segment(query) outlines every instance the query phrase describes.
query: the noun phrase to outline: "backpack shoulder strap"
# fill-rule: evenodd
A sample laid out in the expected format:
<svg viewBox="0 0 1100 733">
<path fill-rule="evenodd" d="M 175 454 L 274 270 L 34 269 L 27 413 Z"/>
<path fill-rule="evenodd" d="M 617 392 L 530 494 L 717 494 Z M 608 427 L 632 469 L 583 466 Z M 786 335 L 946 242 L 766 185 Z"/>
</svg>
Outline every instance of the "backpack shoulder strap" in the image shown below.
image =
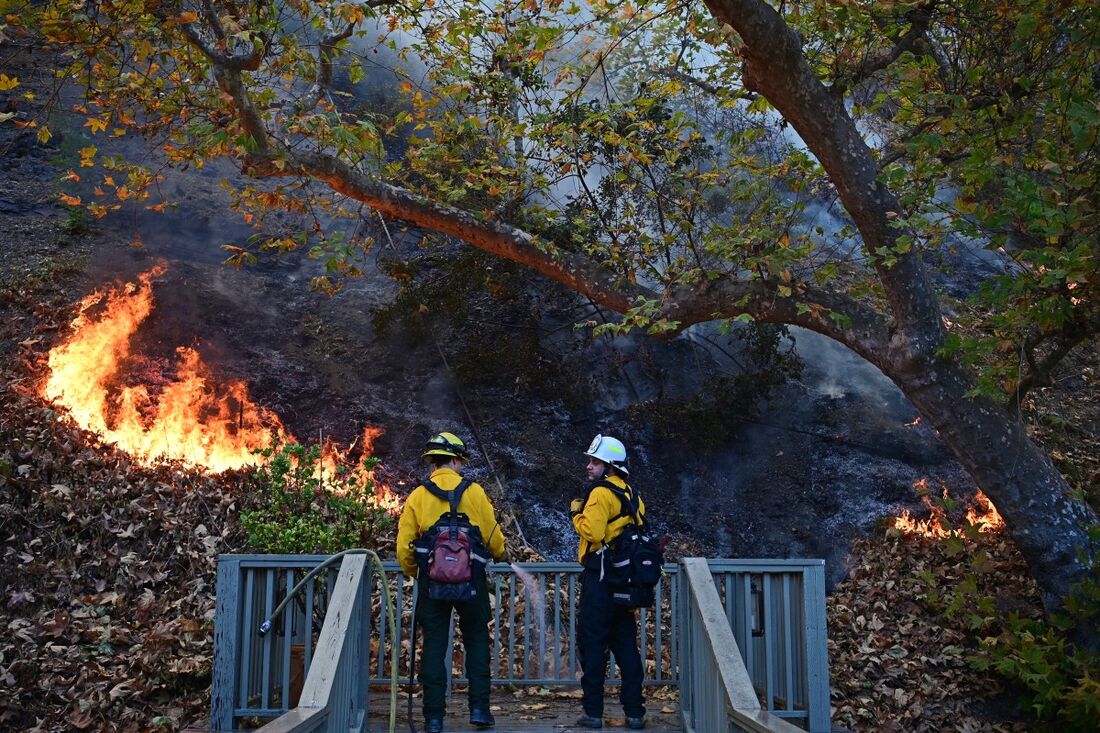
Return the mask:
<svg viewBox="0 0 1100 733">
<path fill-rule="evenodd" d="M 458 506 L 465 491 L 473 482 L 467 478 L 462 478 L 459 483 L 450 493 L 451 512 L 457 512 Z"/>
<path fill-rule="evenodd" d="M 422 486 L 432 495 L 445 501 L 449 501 L 450 495 L 435 484 L 429 477 L 423 480 Z"/>
<path fill-rule="evenodd" d="M 609 523 L 623 517 L 630 517 L 636 525 L 640 525 L 644 524 L 644 520 L 639 516 L 639 506 L 637 498 L 634 494 L 632 489 L 628 486 L 629 491 L 623 489 L 609 481 L 601 479 L 592 486 L 592 490 L 600 487 L 609 489 L 620 501 L 620 513 L 609 519 Z"/>
<path fill-rule="evenodd" d="M 433 495 L 449 503 L 451 513 L 456 513 L 463 494 L 468 487 L 473 483 L 469 478 L 462 478 L 458 485 L 449 492 L 438 487 L 429 477 L 423 481 L 423 487 Z"/>
</svg>

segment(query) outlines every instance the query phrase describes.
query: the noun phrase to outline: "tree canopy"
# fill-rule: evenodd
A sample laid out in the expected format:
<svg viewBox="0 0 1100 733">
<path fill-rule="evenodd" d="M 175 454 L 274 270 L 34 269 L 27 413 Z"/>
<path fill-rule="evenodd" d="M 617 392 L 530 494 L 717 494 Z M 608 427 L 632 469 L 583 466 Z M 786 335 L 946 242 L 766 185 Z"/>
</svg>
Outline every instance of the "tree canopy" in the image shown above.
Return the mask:
<svg viewBox="0 0 1100 733">
<path fill-rule="evenodd" d="M 361 216 L 365 206 L 517 261 L 623 314 L 616 327 L 669 334 L 701 322 L 725 319 L 795 324 L 837 339 L 879 367 L 915 403 L 1002 512 L 1054 608 L 1090 567 L 1095 550 L 1087 531 L 1097 518 L 1025 432 L 1018 411 L 1030 389 L 1046 383 L 1063 358 L 1100 331 L 1098 174 L 1100 15 L 1088 0 L 993 2 L 974 0 L 719 0 L 657 3 L 559 0 L 286 0 L 128 0 L 91 4 L 51 0 L 7 19 L 6 34 L 39 33 L 67 56 L 62 78 L 78 80 L 85 90 L 76 109 L 92 132 L 107 136 L 141 132 L 161 156 L 156 162 L 128 161 L 87 146 L 72 177 L 92 181 L 79 203 L 99 217 L 128 199 L 156 208 L 157 165 L 201 166 L 213 158 L 233 158 L 252 182 L 234 189 L 234 205 L 257 224 L 279 211 L 296 215 L 297 226 L 268 236 L 257 246 L 278 251 L 307 247 L 329 267 L 317 286 L 336 289 L 371 242 L 334 234 L 331 218 Z M 392 94 L 372 104 L 362 85 L 383 76 L 392 80 Z M 232 245 L 229 260 L 239 264 L 256 257 L 253 250 Z"/>
</svg>

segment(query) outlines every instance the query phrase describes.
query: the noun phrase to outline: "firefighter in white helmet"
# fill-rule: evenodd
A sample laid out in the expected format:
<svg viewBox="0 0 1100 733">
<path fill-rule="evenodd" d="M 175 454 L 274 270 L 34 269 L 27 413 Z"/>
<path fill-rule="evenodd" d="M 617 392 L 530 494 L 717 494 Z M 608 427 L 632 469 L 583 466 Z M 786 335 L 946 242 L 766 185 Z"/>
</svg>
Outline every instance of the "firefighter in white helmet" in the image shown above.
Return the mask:
<svg viewBox="0 0 1100 733">
<path fill-rule="evenodd" d="M 620 699 L 629 729 L 645 728 L 645 710 L 642 692 L 643 670 L 637 643 L 637 624 L 634 610 L 614 603 L 610 586 L 604 581 L 602 569 L 604 551 L 633 521 L 619 494 L 636 498 L 639 516 L 644 515 L 644 505 L 625 480 L 629 473 L 627 452 L 621 440 L 608 436 L 596 435 L 585 454 L 589 458 L 585 472 L 590 485 L 586 499 L 573 499 L 570 508 L 572 522 L 579 536 L 578 560 L 584 566 L 577 635 L 577 646 L 582 669 L 583 715 L 577 722 L 578 727 L 603 728 L 603 697 L 609 649 L 614 654 L 621 673 Z"/>
</svg>

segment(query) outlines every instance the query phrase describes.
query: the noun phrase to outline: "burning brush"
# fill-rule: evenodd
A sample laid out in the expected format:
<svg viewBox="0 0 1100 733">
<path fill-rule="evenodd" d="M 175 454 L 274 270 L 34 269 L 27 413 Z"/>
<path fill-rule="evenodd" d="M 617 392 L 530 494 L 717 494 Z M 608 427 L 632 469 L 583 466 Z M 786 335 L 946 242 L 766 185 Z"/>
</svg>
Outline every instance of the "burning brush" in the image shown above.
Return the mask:
<svg viewBox="0 0 1100 733">
<path fill-rule="evenodd" d="M 196 349 L 178 347 L 172 372 L 155 390 L 146 384 L 123 384 L 125 365 L 134 359 L 130 345 L 140 325 L 154 312 L 153 280 L 166 271 L 162 264 L 140 275 L 136 282 L 97 291 L 82 299 L 68 338 L 51 350 L 48 359 L 49 373 L 41 388 L 42 397 L 65 409 L 80 428 L 97 434 L 146 466 L 164 460 L 181 461 L 216 473 L 259 462 L 255 451 L 270 444 L 273 438 L 280 442 L 295 442 L 276 413 L 253 402 L 246 384 L 238 379 L 218 383 Z M 351 449 L 329 443 L 325 445 L 321 470 L 333 476 L 338 465 L 347 465 Z M 380 428 L 366 427 L 361 438 L 363 456 L 370 456 L 372 441 L 383 432 Z M 400 503 L 394 493 L 376 485 L 382 505 L 395 510 Z M 362 460 L 353 470 L 373 473 Z"/>
</svg>

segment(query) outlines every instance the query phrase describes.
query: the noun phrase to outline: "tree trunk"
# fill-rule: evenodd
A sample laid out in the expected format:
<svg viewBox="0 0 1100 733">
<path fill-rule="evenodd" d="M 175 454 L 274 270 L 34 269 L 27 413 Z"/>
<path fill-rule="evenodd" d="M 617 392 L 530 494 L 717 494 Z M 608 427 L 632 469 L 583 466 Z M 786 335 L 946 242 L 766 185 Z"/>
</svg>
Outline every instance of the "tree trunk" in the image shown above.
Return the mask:
<svg viewBox="0 0 1100 733">
<path fill-rule="evenodd" d="M 736 29 L 742 41 L 744 86 L 765 96 L 792 125 L 823 166 L 861 235 L 889 304 L 888 347 L 852 345 L 893 380 L 936 429 L 977 483 L 996 505 L 1038 582 L 1047 614 L 1059 608 L 1072 585 L 1084 577 L 1095 549 L 1090 546 L 1088 530 L 1098 521 L 1094 512 L 1073 491 L 1046 455 L 1028 438 L 1020 419 L 987 399 L 966 397 L 973 382 L 961 362 L 935 356 L 945 337 L 937 300 L 917 249 L 901 253 L 896 246 L 904 211 L 893 193 L 878 180 L 878 165 L 844 105 L 842 94 L 825 86 L 806 60 L 800 38 L 787 26 L 781 15 L 764 0 L 705 0 L 715 19 Z M 877 257 L 880 253 L 897 253 L 895 264 L 887 265 Z M 1078 629 L 1079 638 L 1089 638 L 1084 630 Z"/>
<path fill-rule="evenodd" d="M 1091 547 L 1087 529 L 1098 522 L 1096 515 L 1074 492 L 1046 454 L 1028 436 L 1021 420 L 1006 408 L 987 399 L 965 397 L 972 382 L 956 364 L 941 360 L 917 365 L 910 361 L 896 365 L 889 375 L 935 429 L 1004 518 L 1006 526 L 1036 578 L 1047 615 L 1062 607 L 1064 598 L 1087 571 L 1095 549 Z"/>
</svg>

